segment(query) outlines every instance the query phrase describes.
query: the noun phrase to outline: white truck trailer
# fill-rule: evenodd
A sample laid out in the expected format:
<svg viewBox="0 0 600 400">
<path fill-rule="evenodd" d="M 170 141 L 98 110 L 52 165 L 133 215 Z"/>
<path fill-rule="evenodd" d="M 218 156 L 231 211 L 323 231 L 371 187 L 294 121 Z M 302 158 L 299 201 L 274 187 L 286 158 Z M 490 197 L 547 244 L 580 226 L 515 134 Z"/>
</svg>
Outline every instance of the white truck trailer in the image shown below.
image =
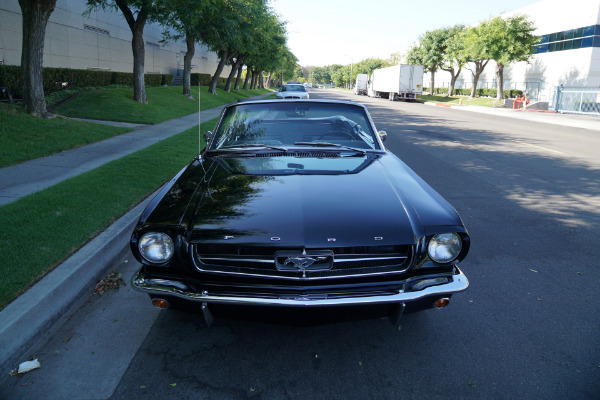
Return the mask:
<svg viewBox="0 0 600 400">
<path fill-rule="evenodd" d="M 393 66 L 374 70 L 371 76 L 368 93 L 368 97 L 383 97 L 393 101 L 400 99 L 410 100 L 415 99 L 423 93 L 423 79 L 424 67 L 421 65 L 410 65 L 400 64 Z"/>
<path fill-rule="evenodd" d="M 368 91 L 368 75 L 366 74 L 358 74 L 357 77 L 354 89 L 354 94 L 357 95 L 366 95 Z"/>
</svg>

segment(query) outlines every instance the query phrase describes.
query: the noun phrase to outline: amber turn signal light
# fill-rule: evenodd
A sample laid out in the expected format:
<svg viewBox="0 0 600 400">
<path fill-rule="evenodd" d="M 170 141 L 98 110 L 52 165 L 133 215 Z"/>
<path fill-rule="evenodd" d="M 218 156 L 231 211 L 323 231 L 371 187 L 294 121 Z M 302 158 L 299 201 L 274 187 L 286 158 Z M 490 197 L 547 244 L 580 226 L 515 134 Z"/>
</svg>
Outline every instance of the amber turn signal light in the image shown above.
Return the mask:
<svg viewBox="0 0 600 400">
<path fill-rule="evenodd" d="M 436 300 L 433 305 L 436 309 L 440 309 L 445 307 L 449 305 L 450 301 L 448 298 L 442 298 L 437 300 Z"/>
<path fill-rule="evenodd" d="M 152 304 L 156 307 L 160 309 L 165 309 L 169 307 L 169 303 L 165 300 L 164 299 L 154 298 L 156 299 L 152 299 Z"/>
</svg>

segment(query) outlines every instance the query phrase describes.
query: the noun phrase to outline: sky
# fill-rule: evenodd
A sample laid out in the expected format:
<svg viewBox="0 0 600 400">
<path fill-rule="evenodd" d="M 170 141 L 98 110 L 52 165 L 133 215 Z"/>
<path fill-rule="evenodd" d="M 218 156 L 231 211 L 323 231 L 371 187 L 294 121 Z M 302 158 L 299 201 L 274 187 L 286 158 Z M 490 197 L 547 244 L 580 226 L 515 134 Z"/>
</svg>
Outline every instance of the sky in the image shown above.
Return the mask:
<svg viewBox="0 0 600 400">
<path fill-rule="evenodd" d="M 283 22 L 287 20 L 288 46 L 298 59 L 301 66 L 322 66 L 334 64 L 348 65 L 372 57 L 387 59 L 392 53 L 399 52 L 404 53 L 427 31 L 458 24 L 473 25 L 483 20 L 541 1 L 539 0 L 432 0 L 271 0 L 270 5 Z"/>
</svg>

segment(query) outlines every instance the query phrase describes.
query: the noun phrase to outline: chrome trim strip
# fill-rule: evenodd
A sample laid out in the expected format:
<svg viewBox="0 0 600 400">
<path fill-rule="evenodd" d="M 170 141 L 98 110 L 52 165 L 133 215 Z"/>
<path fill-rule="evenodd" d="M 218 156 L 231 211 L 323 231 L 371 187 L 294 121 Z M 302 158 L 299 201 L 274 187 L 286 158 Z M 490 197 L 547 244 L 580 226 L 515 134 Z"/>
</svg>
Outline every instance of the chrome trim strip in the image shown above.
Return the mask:
<svg viewBox="0 0 600 400">
<path fill-rule="evenodd" d="M 298 281 L 303 280 L 311 280 L 334 279 L 343 278 L 364 277 L 368 277 L 386 275 L 397 274 L 405 272 L 408 268 L 403 270 L 384 272 L 379 272 L 364 274 L 357 274 L 335 275 L 335 274 L 328 276 L 310 276 L 303 279 L 301 275 L 295 276 L 286 276 L 273 274 L 271 275 L 267 274 L 234 272 L 224 271 L 204 270 L 200 268 L 194 263 L 198 271 L 209 274 L 242 276 L 247 277 L 255 277 Z M 301 274 L 301 271 L 282 271 L 285 272 Z M 323 272 L 322 270 L 313 272 Z M 310 273 L 314 271 L 306 271 Z M 276 272 L 282 272 L 281 270 Z"/>
<path fill-rule="evenodd" d="M 408 256 L 385 256 L 381 257 L 376 257 L 354 258 L 334 258 L 334 263 L 339 262 L 351 262 L 372 261 L 393 260 L 405 260 L 409 258 Z"/>
<path fill-rule="evenodd" d="M 211 257 L 198 257 L 198 261 L 199 261 L 203 264 L 210 264 L 203 261 L 207 260 L 206 261 L 210 260 L 219 261 L 240 262 L 247 262 L 266 263 L 270 263 L 274 264 L 274 260 L 262 259 L 239 258 L 233 258 Z"/>
<path fill-rule="evenodd" d="M 192 301 L 207 303 L 212 302 L 216 303 L 256 305 L 291 306 L 329 306 L 386 303 L 399 303 L 413 301 L 429 296 L 445 296 L 466 290 L 469 285 L 467 277 L 461 272 L 459 268 L 455 267 L 455 274 L 449 277 L 452 281 L 445 284 L 428 287 L 422 290 L 413 292 L 401 292 L 391 295 L 381 295 L 354 297 L 351 292 L 347 298 L 336 298 L 332 299 L 304 297 L 299 294 L 297 298 L 274 298 L 252 297 L 212 294 L 206 291 L 200 293 L 179 289 L 183 283 L 176 281 L 171 282 L 167 281 L 156 282 L 157 280 L 149 279 L 142 273 L 142 266 L 132 278 L 131 284 L 134 289 L 154 295 L 169 295 Z"/>
</svg>

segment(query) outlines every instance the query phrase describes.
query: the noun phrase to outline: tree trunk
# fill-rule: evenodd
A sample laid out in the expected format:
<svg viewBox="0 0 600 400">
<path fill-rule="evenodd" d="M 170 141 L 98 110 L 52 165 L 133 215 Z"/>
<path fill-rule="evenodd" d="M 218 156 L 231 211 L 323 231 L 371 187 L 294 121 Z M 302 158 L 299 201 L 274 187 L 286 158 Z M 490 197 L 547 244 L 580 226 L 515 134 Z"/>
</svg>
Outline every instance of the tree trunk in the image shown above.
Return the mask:
<svg viewBox="0 0 600 400">
<path fill-rule="evenodd" d="M 183 84 L 183 95 L 189 98 L 193 98 L 191 91 L 191 76 L 192 60 L 195 53 L 195 38 L 190 32 L 186 32 L 186 42 L 187 50 L 184 59 Z"/>
<path fill-rule="evenodd" d="M 483 71 L 487 65 L 489 61 L 490 60 L 476 60 L 478 61 L 474 61 L 476 68 L 474 75 L 473 87 L 471 93 L 470 97 L 472 98 L 476 97 L 477 85 L 480 76 Z"/>
<path fill-rule="evenodd" d="M 22 13 L 22 47 L 21 72 L 23 95 L 23 101 L 24 107 L 28 113 L 37 116 L 52 116 L 47 112 L 43 86 L 43 76 L 42 72 L 43 64 L 44 40 L 47 23 L 56 5 L 56 0 L 19 0 Z"/>
<path fill-rule="evenodd" d="M 140 103 L 147 104 L 147 100 L 145 90 L 144 70 L 145 58 L 145 51 L 143 35 L 143 24 L 136 24 L 136 28 L 133 32 L 132 47 L 133 51 L 134 65 L 133 71 L 134 79 L 134 100 Z"/>
<path fill-rule="evenodd" d="M 450 66 L 449 68 L 441 68 L 441 69 L 450 73 L 451 75 L 451 79 L 447 96 L 449 97 L 454 95 L 455 88 L 455 84 L 459 76 L 463 66 L 459 66 L 457 70 L 455 72 L 454 66 Z"/>
<path fill-rule="evenodd" d="M 431 78 L 430 83 L 431 81 L 430 87 L 431 85 L 430 91 L 430 95 L 432 95 L 434 94 L 435 84 L 435 78 L 436 66 L 434 66 L 431 70 Z"/>
<path fill-rule="evenodd" d="M 250 89 L 252 90 L 256 89 L 257 75 L 257 73 L 255 69 L 252 69 L 251 82 Z"/>
<path fill-rule="evenodd" d="M 503 76 L 504 64 L 503 64 L 499 62 L 498 61 L 496 70 L 497 80 L 497 95 L 496 100 L 498 101 L 502 101 L 504 97 L 503 94 Z"/>
<path fill-rule="evenodd" d="M 209 88 L 209 93 L 216 94 L 216 88 L 218 81 L 219 78 L 223 70 L 228 59 L 228 50 L 224 48 L 221 52 L 221 57 L 218 65 L 214 75 L 213 75 Z"/>
<path fill-rule="evenodd" d="M 145 52 L 143 32 L 148 15 L 148 5 L 145 5 L 138 11 L 136 19 L 129 7 L 128 0 L 115 0 L 115 2 L 123 14 L 129 26 L 132 33 L 132 48 L 134 63 L 133 71 L 134 79 L 134 100 L 141 103 L 147 104 L 145 89 L 144 74 Z"/>
<path fill-rule="evenodd" d="M 242 58 L 238 56 L 235 63 L 232 67 L 225 86 L 225 90 L 226 92 L 230 92 L 232 84 L 238 70 L 239 65 L 242 63 Z"/>
<path fill-rule="evenodd" d="M 271 87 L 272 85 L 271 86 L 272 80 L 272 72 L 269 72 L 268 76 L 267 77 L 266 87 Z"/>
<path fill-rule="evenodd" d="M 454 95 L 455 85 L 456 82 L 458 78 L 460 72 L 460 68 L 459 71 L 455 76 L 452 72 L 450 85 L 449 87 L 448 94 L 449 97 Z"/>
<path fill-rule="evenodd" d="M 265 88 L 264 81 L 264 71 L 261 71 L 259 75 L 259 87 L 260 89 L 264 89 Z"/>
<path fill-rule="evenodd" d="M 244 81 L 243 90 L 248 90 L 248 84 L 251 74 L 250 68 L 247 68 L 246 71 L 246 76 Z"/>
<path fill-rule="evenodd" d="M 235 85 L 234 90 L 239 91 L 240 87 L 240 85 L 243 69 L 243 63 L 241 63 L 238 67 L 238 69 L 236 81 Z"/>
</svg>

